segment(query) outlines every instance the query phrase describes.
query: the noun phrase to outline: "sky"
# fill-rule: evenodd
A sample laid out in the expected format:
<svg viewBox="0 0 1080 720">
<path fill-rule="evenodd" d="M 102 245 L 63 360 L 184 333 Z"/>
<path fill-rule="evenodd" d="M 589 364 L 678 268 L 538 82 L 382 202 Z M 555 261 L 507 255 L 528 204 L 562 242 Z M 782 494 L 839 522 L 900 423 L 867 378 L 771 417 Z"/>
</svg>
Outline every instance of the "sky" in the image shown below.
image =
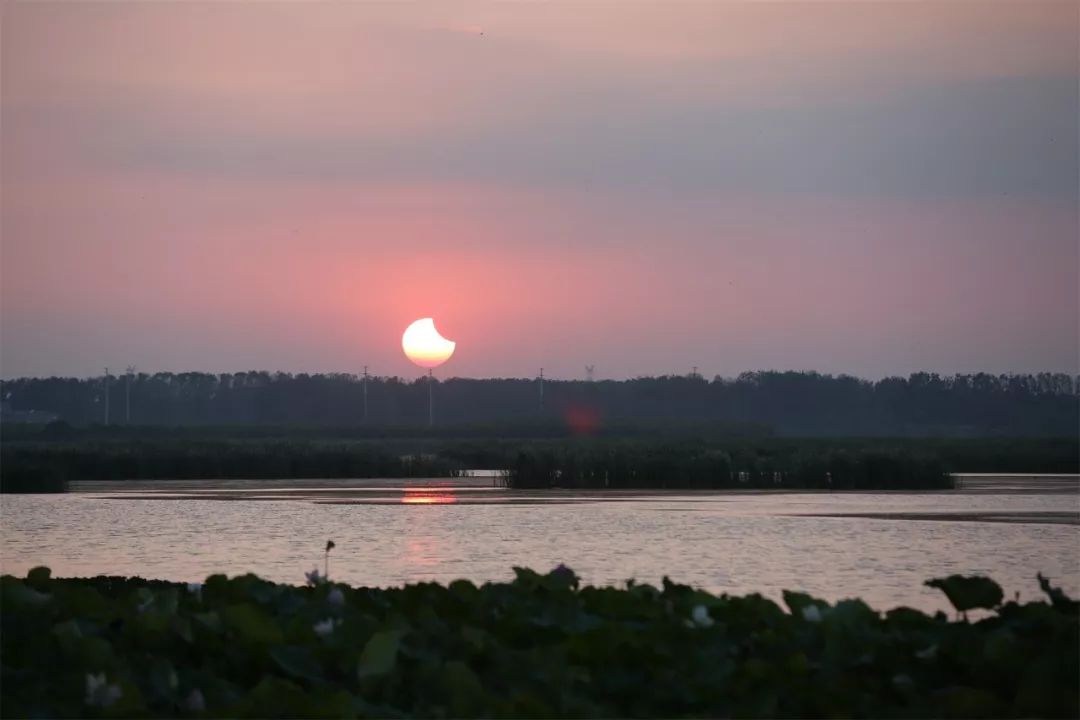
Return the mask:
<svg viewBox="0 0 1080 720">
<path fill-rule="evenodd" d="M 876 377 L 914 372 L 1078 372 L 1078 88 L 1080 4 L 1074 1 L 787 2 L 783 1 L 505 2 L 3 2 L 0 15 L 0 368 L 3 377 L 96 374 L 133 365 L 143 372 L 266 370 L 420 375 L 400 351 L 406 325 L 426 316 L 458 347 L 439 375 L 580 378 L 594 364 L 597 379 L 687 373 L 730 376 L 753 369 L 798 369 Z"/>
</svg>

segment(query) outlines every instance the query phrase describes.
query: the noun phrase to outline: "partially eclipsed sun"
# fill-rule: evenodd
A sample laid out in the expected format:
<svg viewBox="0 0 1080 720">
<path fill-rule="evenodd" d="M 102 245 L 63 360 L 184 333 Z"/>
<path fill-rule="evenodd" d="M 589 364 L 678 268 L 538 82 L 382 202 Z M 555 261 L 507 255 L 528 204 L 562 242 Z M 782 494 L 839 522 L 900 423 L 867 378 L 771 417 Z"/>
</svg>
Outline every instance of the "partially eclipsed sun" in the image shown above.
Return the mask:
<svg viewBox="0 0 1080 720">
<path fill-rule="evenodd" d="M 456 348 L 456 343 L 442 337 L 436 329 L 432 318 L 423 318 L 412 323 L 405 331 L 402 338 L 402 345 L 405 355 L 416 365 L 426 368 L 433 368 L 439 366 L 450 358 Z"/>
</svg>

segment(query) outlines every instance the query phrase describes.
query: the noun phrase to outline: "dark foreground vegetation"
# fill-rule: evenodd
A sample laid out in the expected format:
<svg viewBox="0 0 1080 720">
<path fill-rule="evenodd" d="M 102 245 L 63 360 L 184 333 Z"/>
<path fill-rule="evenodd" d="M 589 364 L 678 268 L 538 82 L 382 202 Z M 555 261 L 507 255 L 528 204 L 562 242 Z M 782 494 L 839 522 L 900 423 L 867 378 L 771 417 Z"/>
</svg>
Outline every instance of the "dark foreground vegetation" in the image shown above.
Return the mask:
<svg viewBox="0 0 1080 720">
<path fill-rule="evenodd" d="M 735 378 L 706 379 L 699 375 L 648 377 L 622 381 L 544 380 L 542 398 L 538 379 L 436 379 L 435 404 L 438 424 L 529 422 L 585 433 L 601 432 L 612 423 L 657 424 L 690 422 L 737 423 L 770 427 L 779 435 L 820 436 L 955 436 L 1010 435 L 1075 436 L 1080 428 L 1080 380 L 1065 374 L 1009 375 L 976 374 L 945 376 L 925 372 L 873 381 L 808 372 L 746 372 Z M 23 378 L 3 382 L 6 416 L 26 420 L 55 417 L 71 424 L 200 425 L 398 426 L 426 424 L 428 416 L 428 379 L 409 380 L 393 377 L 363 378 L 347 374 L 317 375 L 257 372 L 229 374 L 163 373 L 106 378 Z"/>
<path fill-rule="evenodd" d="M 260 428 L 258 434 L 217 437 L 182 429 L 172 437 L 162 428 L 147 433 L 135 428 L 103 434 L 71 430 L 67 440 L 52 440 L 48 426 L 18 441 L 5 436 L 0 446 L 0 489 L 4 492 L 63 492 L 73 480 L 225 479 L 332 479 L 450 477 L 472 467 L 508 470 L 507 485 L 514 488 L 624 488 L 937 489 L 952 487 L 951 472 L 1080 473 L 1080 438 L 927 439 L 747 437 L 686 430 L 684 435 L 538 439 L 395 437 L 390 433 L 379 439 L 356 439 L 327 432 L 323 437 L 287 428 L 276 438 L 270 429 Z"/>
<path fill-rule="evenodd" d="M 977 623 L 901 608 L 881 614 L 856 599 L 829 604 L 800 593 L 784 593 L 786 609 L 761 596 L 719 597 L 665 580 L 662 586 L 580 587 L 572 571 L 561 566 L 545 576 L 520 568 L 513 583 L 476 585 L 464 580 L 391 589 L 354 588 L 317 581 L 314 587 L 279 586 L 254 577 L 211 576 L 201 587 L 124 578 L 52 579 L 43 567 L 23 578 L 2 577 L 1 711 L 5 717 L 681 717 L 1077 717 L 1080 692 L 1077 604 L 1039 577 L 1050 602 L 1002 603 L 1002 590 L 989 579 L 953 577 L 935 581 L 958 610 L 983 609 Z"/>
</svg>

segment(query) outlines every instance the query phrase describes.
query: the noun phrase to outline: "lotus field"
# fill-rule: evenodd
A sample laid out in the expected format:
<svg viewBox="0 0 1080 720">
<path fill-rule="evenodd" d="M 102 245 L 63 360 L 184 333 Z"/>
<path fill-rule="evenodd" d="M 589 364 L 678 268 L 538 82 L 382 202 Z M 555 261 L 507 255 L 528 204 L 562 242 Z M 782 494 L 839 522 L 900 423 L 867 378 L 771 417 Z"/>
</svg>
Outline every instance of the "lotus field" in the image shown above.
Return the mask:
<svg viewBox="0 0 1080 720">
<path fill-rule="evenodd" d="M 831 717 L 1077 717 L 1080 677 L 1077 604 L 1040 577 L 1046 600 L 1003 603 L 1003 591 L 989 579 L 953 576 L 929 582 L 947 595 L 957 612 L 931 615 L 904 607 L 880 613 L 857 599 L 830 604 L 796 592 L 785 593 L 783 606 L 761 596 L 716 596 L 665 580 L 661 588 L 630 582 L 624 587 L 581 587 L 573 571 L 561 566 L 546 574 L 518 568 L 513 582 L 476 585 L 467 581 L 377 589 L 336 585 L 314 570 L 306 587 L 275 584 L 250 575 L 228 578 L 219 574 L 192 585 L 128 578 L 55 579 L 45 567 L 2 579 L 2 715 L 10 717 L 655 717 L 660 716 Z"/>
</svg>

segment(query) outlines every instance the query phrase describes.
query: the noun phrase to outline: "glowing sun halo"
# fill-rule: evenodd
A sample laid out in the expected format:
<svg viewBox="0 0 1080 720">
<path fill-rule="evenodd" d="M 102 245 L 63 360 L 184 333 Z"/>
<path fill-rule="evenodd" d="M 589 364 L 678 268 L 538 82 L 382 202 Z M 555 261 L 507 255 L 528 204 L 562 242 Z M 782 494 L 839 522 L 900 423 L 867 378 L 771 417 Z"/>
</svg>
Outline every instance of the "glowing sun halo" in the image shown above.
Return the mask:
<svg viewBox="0 0 1080 720">
<path fill-rule="evenodd" d="M 405 354 L 412 362 L 421 367 L 432 368 L 439 366 L 449 359 L 455 350 L 456 343 L 442 337 L 436 329 L 432 318 L 423 318 L 412 323 L 405 331 L 402 338 L 402 346 Z"/>
</svg>

